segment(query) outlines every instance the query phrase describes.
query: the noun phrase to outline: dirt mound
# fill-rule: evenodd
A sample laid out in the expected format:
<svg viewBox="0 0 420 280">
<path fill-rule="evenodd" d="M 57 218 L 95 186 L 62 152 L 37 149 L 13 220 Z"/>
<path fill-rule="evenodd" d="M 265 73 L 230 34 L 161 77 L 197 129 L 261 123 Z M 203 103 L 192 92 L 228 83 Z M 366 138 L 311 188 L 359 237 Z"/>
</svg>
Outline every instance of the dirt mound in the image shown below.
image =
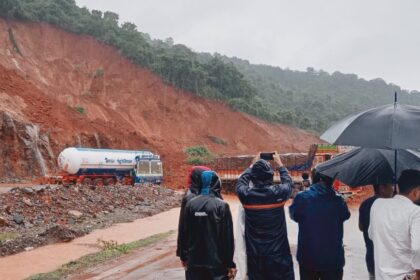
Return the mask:
<svg viewBox="0 0 420 280">
<path fill-rule="evenodd" d="M 109 186 L 98 188 L 80 188 L 74 187 L 68 188 L 61 186 L 41 186 L 32 188 L 16 188 L 7 193 L 0 195 L 0 236 L 12 236 L 8 239 L 0 238 L 0 256 L 16 253 L 31 248 L 57 242 L 67 242 L 79 236 L 86 234 L 96 228 L 106 227 L 117 222 L 127 222 L 139 218 L 152 215 L 178 206 L 181 198 L 179 194 L 168 188 L 157 186 L 132 187 L 128 186 Z"/>
<path fill-rule="evenodd" d="M 92 147 L 106 147 L 128 149 L 149 149 L 163 156 L 166 182 L 173 187 L 185 186 L 186 180 L 184 175 L 188 167 L 185 163 L 184 149 L 194 145 L 207 145 L 215 154 L 251 154 L 261 150 L 279 150 L 279 152 L 306 152 L 311 144 L 320 142 L 317 137 L 302 130 L 280 125 L 269 124 L 256 118 L 234 111 L 222 103 L 202 99 L 190 93 L 178 90 L 166 84 L 156 75 L 131 63 L 120 55 L 118 51 L 101 43 L 90 37 L 71 34 L 44 24 L 16 22 L 7 22 L 0 19 L 0 40 L 5 43 L 0 46 L 0 98 L 5 105 L 0 105 L 0 111 L 9 113 L 14 119 L 39 126 L 39 132 L 48 135 L 52 153 L 51 160 L 66 146 L 82 145 Z M 2 166 L 0 175 L 27 175 L 17 167 Z M 29 160 L 35 167 L 38 163 L 25 157 L 25 149 L 22 145 L 15 153 L 19 159 Z M 56 164 L 50 163 L 48 171 L 53 172 Z M 6 140 L 5 145 L 12 147 L 13 140 Z M 42 155 L 50 159 L 43 150 Z"/>
</svg>

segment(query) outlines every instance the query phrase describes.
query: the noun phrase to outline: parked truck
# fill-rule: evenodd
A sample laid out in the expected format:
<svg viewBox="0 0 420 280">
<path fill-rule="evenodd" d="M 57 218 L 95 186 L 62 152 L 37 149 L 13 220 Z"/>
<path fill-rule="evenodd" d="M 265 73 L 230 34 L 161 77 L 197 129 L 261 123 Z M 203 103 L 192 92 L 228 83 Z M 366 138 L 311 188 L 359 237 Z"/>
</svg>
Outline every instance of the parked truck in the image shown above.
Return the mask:
<svg viewBox="0 0 420 280">
<path fill-rule="evenodd" d="M 283 163 L 288 169 L 295 183 L 299 185 L 302 181 L 302 172 L 310 173 L 313 168 L 318 164 L 326 161 L 343 152 L 347 151 L 348 147 L 341 147 L 336 145 L 322 144 L 314 144 L 309 147 L 309 151 L 306 153 L 293 153 L 279 154 Z M 216 158 L 211 165 L 213 169 L 217 172 L 221 178 L 223 189 L 226 192 L 234 192 L 236 183 L 241 173 L 248 167 L 249 167 L 255 155 L 243 155 L 241 156 L 228 156 Z M 335 189 L 346 197 L 350 197 L 361 191 L 361 188 L 351 188 L 339 181 L 335 179 L 334 186 Z M 279 183 L 280 181 L 279 175 L 276 173 L 274 177 L 274 182 Z M 274 162 L 271 163 L 275 165 Z"/>
<path fill-rule="evenodd" d="M 113 185 L 117 183 L 129 185 L 136 185 L 144 183 L 159 184 L 163 183 L 163 168 L 160 156 L 148 151 L 119 150 L 109 149 L 99 149 L 71 147 L 66 149 L 61 152 L 58 158 L 58 166 L 61 171 L 60 175 L 52 178 L 52 183 L 73 184 L 94 185 L 98 186 L 107 185 Z"/>
</svg>

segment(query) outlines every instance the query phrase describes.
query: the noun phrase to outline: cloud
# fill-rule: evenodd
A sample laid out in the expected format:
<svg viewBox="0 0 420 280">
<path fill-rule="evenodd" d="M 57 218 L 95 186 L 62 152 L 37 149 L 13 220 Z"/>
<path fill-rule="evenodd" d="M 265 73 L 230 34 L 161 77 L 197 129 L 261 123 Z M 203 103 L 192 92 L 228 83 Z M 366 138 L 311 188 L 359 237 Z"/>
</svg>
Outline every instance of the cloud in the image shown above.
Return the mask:
<svg viewBox="0 0 420 280">
<path fill-rule="evenodd" d="M 336 70 L 347 73 L 354 73 L 368 79 L 380 77 L 406 88 L 420 90 L 419 68 L 420 60 L 418 53 L 420 46 L 420 25 L 416 22 L 417 14 L 420 9 L 420 1 L 412 0 L 399 1 L 385 0 L 345 0 L 341 1 L 331 0 L 316 1 L 308 0 L 297 0 L 293 1 L 279 0 L 246 1 L 232 0 L 227 1 L 217 0 L 156 0 L 152 1 L 140 0 L 136 1 L 122 0 L 77 0 L 78 5 L 91 9 L 110 10 L 118 13 L 122 21 L 134 22 L 142 32 L 149 33 L 152 37 L 161 39 L 172 37 L 176 43 L 182 43 L 197 51 L 216 52 L 249 60 L 254 63 L 260 63 L 303 70 L 310 66 L 332 72 Z"/>
</svg>

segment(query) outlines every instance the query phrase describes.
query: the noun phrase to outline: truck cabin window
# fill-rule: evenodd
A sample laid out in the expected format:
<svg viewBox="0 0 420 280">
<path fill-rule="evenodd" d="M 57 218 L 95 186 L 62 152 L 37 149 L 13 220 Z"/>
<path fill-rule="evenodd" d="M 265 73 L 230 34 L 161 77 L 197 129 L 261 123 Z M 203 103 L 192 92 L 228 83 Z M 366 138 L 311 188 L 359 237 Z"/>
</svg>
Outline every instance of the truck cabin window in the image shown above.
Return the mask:
<svg viewBox="0 0 420 280">
<path fill-rule="evenodd" d="M 140 161 L 139 163 L 138 161 L 138 165 L 137 172 L 139 174 L 150 174 L 150 162 L 148 161 Z"/>
<path fill-rule="evenodd" d="M 151 164 L 151 174 L 162 174 L 162 163 L 159 161 L 152 161 Z"/>
</svg>

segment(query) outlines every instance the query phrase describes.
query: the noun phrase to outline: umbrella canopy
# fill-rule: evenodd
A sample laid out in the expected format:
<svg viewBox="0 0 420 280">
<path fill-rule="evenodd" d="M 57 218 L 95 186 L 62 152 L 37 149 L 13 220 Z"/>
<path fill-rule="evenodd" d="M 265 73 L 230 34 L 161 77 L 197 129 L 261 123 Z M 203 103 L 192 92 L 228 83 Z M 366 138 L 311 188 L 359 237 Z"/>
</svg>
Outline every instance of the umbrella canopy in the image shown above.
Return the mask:
<svg viewBox="0 0 420 280">
<path fill-rule="evenodd" d="M 332 178 L 336 178 L 351 187 L 368 185 L 373 184 L 382 184 L 393 183 L 393 177 L 395 169 L 395 155 L 394 151 L 390 150 L 367 148 L 358 148 L 334 158 L 317 166 L 316 170 L 321 173 Z M 412 150 L 398 150 L 398 155 L 397 162 L 398 166 L 397 179 L 404 169 L 420 169 L 420 153 Z"/>
<path fill-rule="evenodd" d="M 382 149 L 416 149 L 420 148 L 420 107 L 400 104 L 396 103 L 370 109 L 347 117 L 339 121 L 329 128 L 320 138 L 332 144 L 366 147 Z"/>
</svg>

